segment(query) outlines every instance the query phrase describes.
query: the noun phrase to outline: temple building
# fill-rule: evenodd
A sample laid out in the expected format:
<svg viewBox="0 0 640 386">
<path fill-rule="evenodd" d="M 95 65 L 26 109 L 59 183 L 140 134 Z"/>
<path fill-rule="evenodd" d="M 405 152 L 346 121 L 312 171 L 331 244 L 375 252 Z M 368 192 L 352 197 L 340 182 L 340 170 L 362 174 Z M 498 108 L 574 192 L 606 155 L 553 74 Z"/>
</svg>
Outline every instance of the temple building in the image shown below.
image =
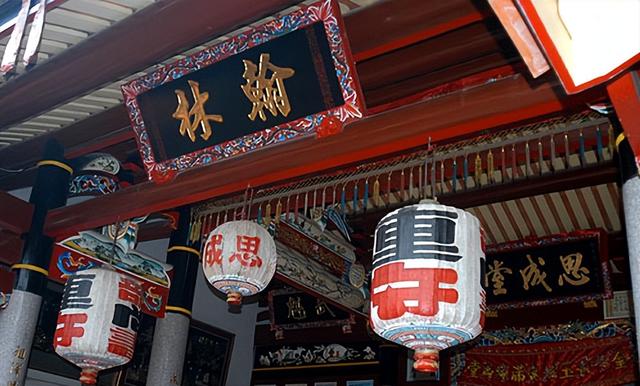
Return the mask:
<svg viewBox="0 0 640 386">
<path fill-rule="evenodd" d="M 640 309 L 640 0 L 0 0 L 0 386 L 383 386 L 634 385 L 640 383 L 637 321 Z"/>
</svg>

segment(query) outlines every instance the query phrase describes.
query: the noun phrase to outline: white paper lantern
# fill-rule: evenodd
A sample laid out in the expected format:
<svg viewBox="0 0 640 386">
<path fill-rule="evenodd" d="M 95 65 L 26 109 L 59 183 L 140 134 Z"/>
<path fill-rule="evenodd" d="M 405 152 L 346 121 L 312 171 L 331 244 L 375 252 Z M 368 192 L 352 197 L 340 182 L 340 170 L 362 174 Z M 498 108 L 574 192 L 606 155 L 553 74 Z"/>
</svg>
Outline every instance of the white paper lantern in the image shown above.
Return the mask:
<svg viewBox="0 0 640 386">
<path fill-rule="evenodd" d="M 107 268 L 92 268 L 75 274 L 69 277 L 65 286 L 53 344 L 56 353 L 82 369 L 80 380 L 83 384 L 95 384 L 98 371 L 122 365 L 128 362 L 133 355 L 140 315 L 141 296 L 142 292 L 139 282 L 134 279 Z"/>
<path fill-rule="evenodd" d="M 277 256 L 275 242 L 269 233 L 259 225 L 251 221 L 230 221 L 219 226 L 210 233 L 205 244 L 202 262 L 205 275 L 212 286 L 227 295 L 227 301 L 231 304 L 240 304 L 242 297 L 255 294 L 263 290 L 271 280 L 276 270 Z"/>
<path fill-rule="evenodd" d="M 370 320 L 373 330 L 381 337 L 416 350 L 414 367 L 419 371 L 434 372 L 438 370 L 438 351 L 472 339 L 480 334 L 484 325 L 485 295 L 481 282 L 485 256 L 481 227 L 477 218 L 465 211 L 424 200 L 419 204 L 405 207 L 390 213 L 381 220 L 376 228 L 371 286 L 372 290 Z"/>
</svg>

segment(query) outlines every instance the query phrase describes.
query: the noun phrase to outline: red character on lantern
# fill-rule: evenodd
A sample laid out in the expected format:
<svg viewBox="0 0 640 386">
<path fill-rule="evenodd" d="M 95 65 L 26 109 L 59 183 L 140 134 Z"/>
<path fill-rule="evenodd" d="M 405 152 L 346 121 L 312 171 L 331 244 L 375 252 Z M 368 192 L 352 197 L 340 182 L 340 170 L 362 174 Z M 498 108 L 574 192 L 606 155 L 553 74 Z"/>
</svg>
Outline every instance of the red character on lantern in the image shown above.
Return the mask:
<svg viewBox="0 0 640 386">
<path fill-rule="evenodd" d="M 237 259 L 241 265 L 251 267 L 255 266 L 260 267 L 262 264 L 262 259 L 257 254 L 259 250 L 261 241 L 259 237 L 252 237 L 244 235 L 238 235 L 237 237 L 236 252 L 230 256 L 229 261 L 230 263 Z"/>
<path fill-rule="evenodd" d="M 84 328 L 76 325 L 81 325 L 87 322 L 87 315 L 83 313 L 78 314 L 70 314 L 60 315 L 58 321 L 59 326 L 56 330 L 54 336 L 54 347 L 60 346 L 69 347 L 72 343 L 72 339 L 76 337 L 83 337 L 85 332 Z"/>
<path fill-rule="evenodd" d="M 458 292 L 452 288 L 439 288 L 440 283 L 453 284 L 457 282 L 458 276 L 455 270 L 446 268 L 421 268 L 405 269 L 405 262 L 396 262 L 379 267 L 375 272 L 372 285 L 373 290 L 372 305 L 378 308 L 378 315 L 380 319 L 387 320 L 400 317 L 406 312 L 424 316 L 433 316 L 439 313 L 439 302 L 443 302 L 455 304 L 458 299 Z M 418 282 L 418 286 L 394 288 L 394 284 L 402 282 Z M 417 306 L 406 306 L 404 301 L 417 301 Z M 384 289 L 378 292 L 379 288 L 386 285 Z M 437 289 L 431 293 L 432 287 Z"/>
<path fill-rule="evenodd" d="M 211 242 L 207 244 L 205 252 L 205 262 L 208 266 L 212 266 L 215 264 L 222 265 L 222 255 L 223 251 L 221 247 L 223 240 L 223 236 L 219 234 L 217 235 L 212 235 Z"/>
</svg>

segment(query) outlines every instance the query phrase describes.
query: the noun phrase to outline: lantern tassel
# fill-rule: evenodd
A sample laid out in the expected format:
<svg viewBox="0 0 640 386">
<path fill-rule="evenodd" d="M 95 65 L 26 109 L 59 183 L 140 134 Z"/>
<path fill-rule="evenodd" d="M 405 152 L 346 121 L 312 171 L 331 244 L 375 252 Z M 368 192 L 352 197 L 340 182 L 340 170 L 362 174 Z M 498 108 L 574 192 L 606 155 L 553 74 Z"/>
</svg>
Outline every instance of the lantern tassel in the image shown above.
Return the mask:
<svg viewBox="0 0 640 386">
<path fill-rule="evenodd" d="M 376 177 L 376 179 L 373 185 L 373 192 L 372 194 L 374 206 L 377 207 L 380 205 L 380 185 L 378 177 Z"/>
<path fill-rule="evenodd" d="M 414 354 L 414 362 L 413 366 L 415 370 L 419 372 L 430 373 L 434 373 L 438 371 L 439 365 L 439 355 L 437 351 L 429 349 L 423 349 L 419 350 L 416 350 Z"/>
<path fill-rule="evenodd" d="M 93 368 L 83 368 L 80 376 L 79 381 L 84 385 L 94 385 L 98 382 L 97 381 L 98 370 Z"/>
<path fill-rule="evenodd" d="M 230 305 L 241 305 L 242 301 L 242 295 L 238 292 L 232 291 L 234 292 L 229 292 L 227 295 L 227 303 Z"/>
</svg>

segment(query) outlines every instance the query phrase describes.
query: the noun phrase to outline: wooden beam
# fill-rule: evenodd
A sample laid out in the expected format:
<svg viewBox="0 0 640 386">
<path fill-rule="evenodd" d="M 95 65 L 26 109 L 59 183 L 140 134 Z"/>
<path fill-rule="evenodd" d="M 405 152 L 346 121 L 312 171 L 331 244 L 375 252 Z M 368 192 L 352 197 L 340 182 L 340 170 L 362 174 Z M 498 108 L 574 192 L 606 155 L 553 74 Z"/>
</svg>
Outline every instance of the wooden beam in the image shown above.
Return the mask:
<svg viewBox="0 0 640 386">
<path fill-rule="evenodd" d="M 417 43 L 481 20 L 485 18 L 491 14 L 491 10 L 483 3 L 466 0 L 454 0 L 434 2 L 425 7 L 423 0 L 395 0 L 393 1 L 383 1 L 349 15 L 346 19 L 346 25 L 349 38 L 356 61 L 361 61 L 390 52 L 397 49 Z"/>
<path fill-rule="evenodd" d="M 582 105 L 596 97 L 592 94 L 580 94 L 568 97 L 559 92 L 556 84 L 545 82 L 532 85 L 520 74 L 497 80 L 491 79 L 484 84 L 365 118 L 346 127 L 343 133 L 322 139 L 310 137 L 280 145 L 277 149 L 258 151 L 180 174 L 173 182 L 158 186 L 148 182 L 130 187 L 119 192 L 82 203 L 51 211 L 46 221 L 45 232 L 52 236 L 60 236 L 129 218 L 244 190 L 248 184 L 257 187 L 342 166 L 424 145 L 430 137 L 436 142 L 561 111 L 571 106 Z"/>
<path fill-rule="evenodd" d="M 20 261 L 22 252 L 23 241 L 20 236 L 14 233 L 4 230 L 0 230 L 0 263 L 5 265 L 10 266 Z"/>
<path fill-rule="evenodd" d="M 619 120 L 623 127 L 624 133 L 630 144 L 637 162 L 640 166 L 640 71 L 633 70 L 626 73 L 608 85 L 608 92 Z"/>
<path fill-rule="evenodd" d="M 118 23 L 35 67 L 30 71 L 11 80 L 0 88 L 0 128 L 4 128 L 41 113 L 82 94 L 146 68 L 189 48 L 295 4 L 298 0 L 237 0 L 233 1 L 217 0 L 176 0 L 157 2 L 130 16 Z"/>
<path fill-rule="evenodd" d="M 13 196 L 6 192 L 0 191 L 0 229 L 8 231 L 20 235 L 28 231 L 30 226 L 33 212 L 33 205 Z"/>
<path fill-rule="evenodd" d="M 54 139 L 64 145 L 66 158 L 72 158 L 84 154 L 133 138 L 133 132 L 130 127 L 130 123 L 126 109 L 122 104 L 83 120 L 79 121 L 64 128 L 2 149 L 0 153 L 2 160 L 1 165 L 6 168 L 21 168 L 33 165 L 39 160 L 45 145 L 50 139 Z"/>
</svg>

